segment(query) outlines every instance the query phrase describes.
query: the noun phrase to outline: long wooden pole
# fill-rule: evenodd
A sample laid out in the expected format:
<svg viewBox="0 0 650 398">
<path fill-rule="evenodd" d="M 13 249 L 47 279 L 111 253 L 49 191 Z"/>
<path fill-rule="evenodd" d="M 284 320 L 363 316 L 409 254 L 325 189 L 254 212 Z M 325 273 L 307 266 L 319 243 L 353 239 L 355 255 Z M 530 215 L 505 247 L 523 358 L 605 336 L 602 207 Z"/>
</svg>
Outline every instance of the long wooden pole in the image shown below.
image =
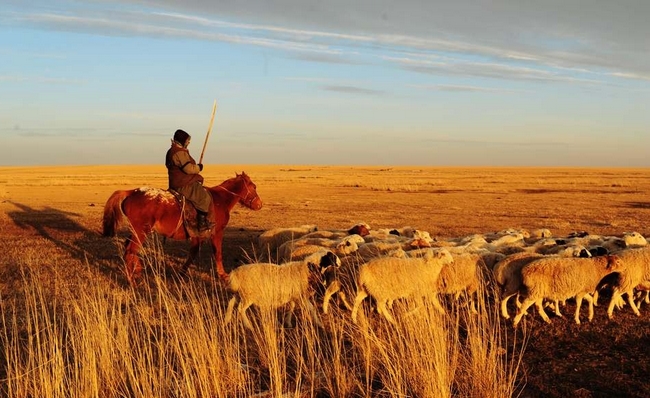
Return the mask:
<svg viewBox="0 0 650 398">
<path fill-rule="evenodd" d="M 217 102 L 215 98 L 213 106 L 212 111 L 212 113 L 210 121 L 205 139 L 202 151 L 200 156 L 199 163 L 203 163 L 202 162 L 207 145 L 209 137 L 211 133 L 215 115 L 217 106 Z"/>
</svg>

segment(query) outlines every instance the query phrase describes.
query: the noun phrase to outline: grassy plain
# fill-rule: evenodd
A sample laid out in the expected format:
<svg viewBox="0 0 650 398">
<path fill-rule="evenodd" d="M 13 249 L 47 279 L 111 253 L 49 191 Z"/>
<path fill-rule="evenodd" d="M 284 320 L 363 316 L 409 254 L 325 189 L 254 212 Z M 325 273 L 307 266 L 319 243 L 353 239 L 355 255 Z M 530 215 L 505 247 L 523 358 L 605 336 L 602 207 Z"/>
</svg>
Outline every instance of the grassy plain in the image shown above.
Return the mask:
<svg viewBox="0 0 650 398">
<path fill-rule="evenodd" d="M 516 332 L 491 312 L 475 326 L 459 311 L 447 321 L 425 312 L 421 321 L 439 325 L 458 323 L 464 327 L 422 328 L 405 323 L 397 332 L 380 321 L 367 328 L 351 328 L 344 312 L 327 320 L 329 335 L 309 325 L 278 331 L 270 320 L 253 336 L 238 327 L 224 327 L 220 322 L 227 297 L 221 286 L 214 283 L 208 249 L 202 250 L 199 263 L 186 280 L 178 281 L 169 270 L 181 263 L 189 244 L 153 239 L 147 252 L 148 284 L 135 292 L 126 285 L 122 270 L 120 240 L 100 237 L 102 206 L 113 191 L 144 186 L 167 187 L 164 166 L 131 166 L 37 167 L 0 167 L 0 277 L 2 312 L 0 367 L 1 394 L 11 396 L 249 396 L 267 391 L 275 397 L 290 391 L 294 396 L 508 396 L 515 392 L 527 397 L 643 397 L 650 391 L 650 317 L 646 308 L 639 319 L 624 309 L 610 322 L 600 306 L 592 323 L 573 324 L 569 316 L 546 325 L 535 316 L 527 318 L 525 328 Z M 316 224 L 321 229 L 341 229 L 362 221 L 376 229 L 409 226 L 428 231 L 439 239 L 515 228 L 549 228 L 557 238 L 581 230 L 596 234 L 617 235 L 633 230 L 650 237 L 650 169 L 346 167 L 307 166 L 207 165 L 203 175 L 212 186 L 245 170 L 257 185 L 265 206 L 257 213 L 241 207 L 234 208 L 224 241 L 224 263 L 228 271 L 252 254 L 254 238 L 262 231 L 276 227 Z M 506 346 L 505 354 L 500 355 L 481 344 Z M 517 349 L 526 340 L 523 356 Z"/>
</svg>

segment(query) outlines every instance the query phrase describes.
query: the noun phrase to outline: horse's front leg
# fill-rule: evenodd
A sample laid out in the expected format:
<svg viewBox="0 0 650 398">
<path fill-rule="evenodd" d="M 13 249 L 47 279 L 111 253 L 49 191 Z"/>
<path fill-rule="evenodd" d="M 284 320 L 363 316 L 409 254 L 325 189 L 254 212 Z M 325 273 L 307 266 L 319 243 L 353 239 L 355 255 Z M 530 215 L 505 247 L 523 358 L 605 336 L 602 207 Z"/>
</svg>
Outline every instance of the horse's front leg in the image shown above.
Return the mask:
<svg viewBox="0 0 650 398">
<path fill-rule="evenodd" d="M 224 233 L 224 229 L 220 231 L 215 231 L 212 236 L 211 240 L 216 266 L 217 275 L 224 281 L 227 281 L 228 275 L 225 271 L 223 264 L 222 251 L 222 242 Z"/>
<path fill-rule="evenodd" d="M 191 239 L 191 243 L 190 250 L 182 269 L 182 273 L 187 273 L 190 265 L 194 264 L 199 251 L 201 242 L 200 238 L 194 237 Z"/>
</svg>

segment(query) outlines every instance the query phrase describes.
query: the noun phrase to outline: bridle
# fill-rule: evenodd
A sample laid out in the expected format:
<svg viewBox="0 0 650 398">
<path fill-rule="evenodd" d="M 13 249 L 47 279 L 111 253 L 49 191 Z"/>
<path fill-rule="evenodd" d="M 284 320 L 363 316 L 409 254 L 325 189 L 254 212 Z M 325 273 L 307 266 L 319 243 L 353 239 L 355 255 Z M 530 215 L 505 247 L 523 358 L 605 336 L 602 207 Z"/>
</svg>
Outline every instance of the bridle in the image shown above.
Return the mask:
<svg viewBox="0 0 650 398">
<path fill-rule="evenodd" d="M 252 205 L 253 201 L 257 198 L 257 195 L 247 200 L 251 193 L 249 189 L 248 184 L 245 184 L 246 191 L 246 195 L 244 196 L 241 195 L 231 191 L 226 188 L 222 187 L 224 186 L 218 185 L 217 187 L 233 195 L 234 196 L 238 197 L 243 200 L 244 205 L 252 209 Z"/>
</svg>

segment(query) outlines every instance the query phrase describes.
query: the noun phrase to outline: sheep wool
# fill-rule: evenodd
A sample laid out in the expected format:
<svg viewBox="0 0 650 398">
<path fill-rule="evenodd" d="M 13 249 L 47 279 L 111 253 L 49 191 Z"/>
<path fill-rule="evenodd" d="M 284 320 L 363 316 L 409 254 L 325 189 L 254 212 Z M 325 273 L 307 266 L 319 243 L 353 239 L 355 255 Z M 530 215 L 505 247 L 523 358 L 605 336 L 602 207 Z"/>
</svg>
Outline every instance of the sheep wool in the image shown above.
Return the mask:
<svg viewBox="0 0 650 398">
<path fill-rule="evenodd" d="M 580 325 L 579 315 L 582 300 L 586 299 L 589 305 L 589 322 L 593 317 L 593 299 L 591 295 L 596 289 L 602 278 L 611 273 L 620 271 L 623 267 L 622 261 L 616 256 L 601 256 L 588 258 L 570 257 L 551 257 L 534 260 L 521 270 L 522 278 L 525 294 L 525 298 L 514 319 L 514 326 L 516 326 L 531 305 L 535 304 L 539 314 L 545 322 L 550 323 L 550 320 L 544 311 L 542 303 L 543 299 L 558 300 L 564 300 L 574 297 L 576 301 L 575 322 Z"/>
<path fill-rule="evenodd" d="M 400 298 L 412 298 L 419 301 L 424 297 L 428 298 L 438 311 L 444 312 L 438 300 L 437 283 L 438 277 L 444 265 L 452 262 L 453 258 L 447 250 L 432 250 L 425 257 L 412 258 L 408 257 L 404 258 L 381 257 L 372 260 L 364 264 L 359 268 L 357 293 L 352 311 L 352 321 L 357 324 L 357 312 L 363 300 L 370 295 L 375 299 L 378 313 L 382 314 L 389 322 L 396 323 L 387 307 L 388 303 Z"/>
<path fill-rule="evenodd" d="M 623 263 L 623 269 L 613 286 L 613 292 L 607 312 L 609 319 L 613 318 L 613 311 L 615 306 L 621 299 L 623 294 L 627 294 L 628 303 L 635 314 L 639 317 L 640 313 L 634 301 L 634 289 L 638 287 L 643 287 L 649 284 L 650 280 L 650 246 L 638 248 L 626 249 L 616 252 L 616 256 L 620 258 Z"/>
<path fill-rule="evenodd" d="M 292 307 L 297 304 L 308 309 L 315 323 L 321 325 L 320 320 L 313 306 L 309 300 L 313 293 L 312 282 L 315 276 L 319 276 L 323 267 L 340 264 L 339 259 L 330 251 L 322 250 L 302 260 L 279 265 L 270 263 L 256 263 L 243 265 L 235 269 L 229 274 L 228 290 L 234 294 L 229 302 L 225 317 L 225 324 L 230 322 L 235 306 L 240 301 L 238 313 L 245 326 L 252 330 L 252 325 L 245 312 L 252 305 L 256 305 L 261 311 L 270 311 L 291 303 Z"/>
</svg>

